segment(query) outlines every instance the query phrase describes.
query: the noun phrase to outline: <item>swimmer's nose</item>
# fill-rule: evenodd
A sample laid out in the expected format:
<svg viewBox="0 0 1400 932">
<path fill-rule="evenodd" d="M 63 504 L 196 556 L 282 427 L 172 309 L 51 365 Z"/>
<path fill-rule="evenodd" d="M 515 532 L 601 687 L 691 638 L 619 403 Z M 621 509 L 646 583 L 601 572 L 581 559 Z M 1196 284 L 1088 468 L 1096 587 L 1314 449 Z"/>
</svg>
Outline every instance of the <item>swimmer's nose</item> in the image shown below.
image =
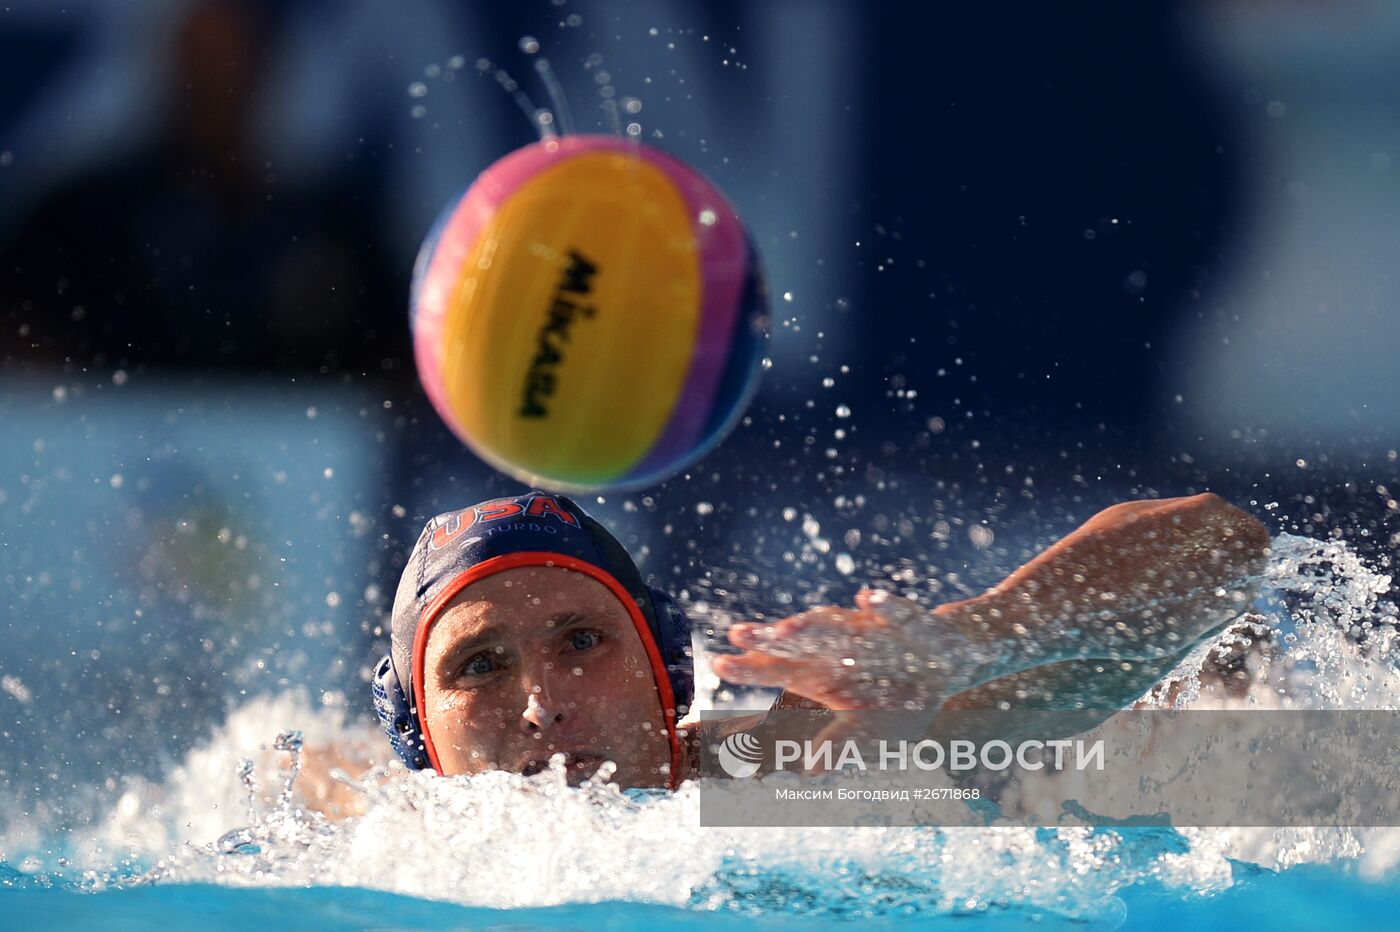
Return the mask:
<svg viewBox="0 0 1400 932">
<path fill-rule="evenodd" d="M 547 707 L 541 698 L 541 694 L 537 691 L 530 691 L 525 708 L 522 713 L 522 724 L 526 731 L 532 732 L 561 722 L 563 718 L 563 713 L 555 711 Z"/>
</svg>

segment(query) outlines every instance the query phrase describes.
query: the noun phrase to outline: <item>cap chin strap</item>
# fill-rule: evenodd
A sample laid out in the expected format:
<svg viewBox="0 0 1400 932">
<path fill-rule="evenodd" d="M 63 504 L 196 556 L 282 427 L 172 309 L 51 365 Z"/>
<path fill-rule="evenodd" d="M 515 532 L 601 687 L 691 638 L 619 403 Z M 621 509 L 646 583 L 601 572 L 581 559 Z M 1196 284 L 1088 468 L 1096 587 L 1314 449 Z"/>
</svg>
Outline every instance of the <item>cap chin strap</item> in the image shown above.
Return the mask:
<svg viewBox="0 0 1400 932">
<path fill-rule="evenodd" d="M 418 719 L 392 661 L 392 655 L 386 655 L 375 668 L 371 683 L 375 712 L 393 750 L 409 770 L 431 769 Z M 648 587 L 658 628 L 657 646 L 663 658 L 677 708 L 677 717 L 683 717 L 694 699 L 693 661 L 688 620 L 677 602 L 662 589 Z"/>
</svg>

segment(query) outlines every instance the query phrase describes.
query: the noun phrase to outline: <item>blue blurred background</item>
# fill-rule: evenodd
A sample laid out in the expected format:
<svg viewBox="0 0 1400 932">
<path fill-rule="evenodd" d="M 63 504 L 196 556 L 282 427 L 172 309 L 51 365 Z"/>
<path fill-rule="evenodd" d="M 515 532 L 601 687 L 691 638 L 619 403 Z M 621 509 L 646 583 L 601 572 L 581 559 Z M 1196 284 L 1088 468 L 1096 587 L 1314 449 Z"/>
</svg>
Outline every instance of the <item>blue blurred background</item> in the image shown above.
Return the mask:
<svg viewBox="0 0 1400 932">
<path fill-rule="evenodd" d="M 815 599 L 848 599 L 859 583 L 891 585 L 937 601 L 978 591 L 1106 504 L 1127 497 L 1219 490 L 1281 530 L 1344 537 L 1378 561 L 1396 551 L 1400 383 L 1400 262 L 1400 7 L 1382 2 L 1035 5 L 873 5 L 844 0 L 488 3 L 252 0 L 11 0 L 0 12 L 0 626 L 0 772 L 11 791 L 41 799 L 102 773 L 156 773 L 248 694 L 302 684 L 357 713 L 402 559 L 426 516 L 516 488 L 472 457 L 440 424 L 415 381 L 405 312 L 412 259 L 435 214 L 488 164 L 535 135 L 493 70 L 503 66 L 543 105 L 534 59 L 550 60 L 582 131 L 606 131 L 597 75 L 639 102 L 643 139 L 695 164 L 727 191 L 749 223 L 766 267 L 774 312 L 769 371 L 744 425 L 692 471 L 650 491 L 589 501 L 658 581 L 730 613 L 786 612 Z"/>
</svg>

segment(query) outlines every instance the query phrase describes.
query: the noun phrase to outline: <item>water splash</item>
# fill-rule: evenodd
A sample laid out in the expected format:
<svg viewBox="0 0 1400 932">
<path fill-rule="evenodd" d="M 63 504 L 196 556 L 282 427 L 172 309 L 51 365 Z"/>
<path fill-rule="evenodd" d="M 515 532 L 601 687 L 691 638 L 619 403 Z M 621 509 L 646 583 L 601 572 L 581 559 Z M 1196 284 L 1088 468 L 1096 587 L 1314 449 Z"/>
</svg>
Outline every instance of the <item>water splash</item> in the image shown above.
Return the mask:
<svg viewBox="0 0 1400 932">
<path fill-rule="evenodd" d="M 518 48 L 523 55 L 534 58 L 533 67 L 550 99 L 551 108 L 536 107 L 528 95 L 504 68 L 486 58 L 477 59 L 476 66 L 480 75 L 491 75 L 502 89 L 511 96 L 539 133 L 542 141 L 575 134 L 575 125 L 564 89 L 548 59 L 538 56 L 542 48 L 540 40 L 526 34 L 519 39 Z M 632 118 L 641 112 L 642 102 L 638 97 L 630 96 L 619 99 L 617 89 L 600 53 L 594 51 L 584 59 L 583 68 L 596 86 L 606 125 L 613 134 L 636 141 L 642 133 L 641 124 Z M 426 85 L 417 81 L 410 89 L 410 96 L 422 97 L 426 92 Z M 569 17 L 571 25 L 577 25 L 575 13 Z M 624 115 L 629 118 L 624 127 Z M 460 55 L 451 61 L 460 61 Z"/>
<path fill-rule="evenodd" d="M 613 83 L 611 73 L 607 70 L 602 53 L 594 52 L 584 60 L 584 70 L 591 74 L 594 82 L 598 87 L 601 108 L 608 126 L 613 134 L 621 136 L 623 132 L 616 95 L 616 89 Z"/>
<path fill-rule="evenodd" d="M 526 93 L 504 68 L 497 66 L 486 58 L 479 58 L 476 64 L 478 72 L 483 75 L 491 74 L 502 89 L 509 94 L 540 135 L 542 141 L 556 136 L 553 126 L 553 115 L 546 108 L 537 108 Z"/>
<path fill-rule="evenodd" d="M 1118 893 L 1137 884 L 1158 884 L 1187 898 L 1220 893 L 1251 873 L 1310 863 L 1355 864 L 1364 877 L 1389 877 L 1400 862 L 1400 831 L 1393 829 L 795 829 L 698 829 L 699 786 L 687 782 L 678 792 L 622 791 L 602 781 L 571 789 L 559 764 L 531 777 L 500 773 L 446 779 L 383 767 L 347 784 L 363 799 L 362 814 L 334 822 L 298 804 L 293 788 L 303 747 L 374 740 L 367 727 L 295 693 L 240 708 L 160 786 L 132 786 L 108 815 L 69 839 L 62 856 L 38 843 L 43 829 L 3 835 L 0 849 L 19 870 L 7 883 L 69 883 L 79 890 L 138 884 L 209 882 L 236 886 L 345 885 L 487 907 L 516 908 L 617 900 L 759 916 L 887 917 L 917 913 L 967 914 L 1012 909 L 1112 923 L 1123 909 Z M 1390 577 L 1362 561 L 1343 544 L 1282 535 L 1274 543 L 1264 598 L 1246 620 L 1192 654 L 1142 702 L 1149 707 L 1400 708 L 1400 664 Z M 258 782 L 245 755 L 267 741 L 267 722 L 293 722 L 305 733 L 283 732 L 257 762 Z M 260 799 L 263 811 L 230 831 Z"/>
<path fill-rule="evenodd" d="M 575 132 L 572 117 L 563 88 L 556 76 L 548 60 L 540 57 L 535 63 L 535 69 L 545 87 L 558 118 L 559 129 L 562 135 L 571 135 Z"/>
</svg>

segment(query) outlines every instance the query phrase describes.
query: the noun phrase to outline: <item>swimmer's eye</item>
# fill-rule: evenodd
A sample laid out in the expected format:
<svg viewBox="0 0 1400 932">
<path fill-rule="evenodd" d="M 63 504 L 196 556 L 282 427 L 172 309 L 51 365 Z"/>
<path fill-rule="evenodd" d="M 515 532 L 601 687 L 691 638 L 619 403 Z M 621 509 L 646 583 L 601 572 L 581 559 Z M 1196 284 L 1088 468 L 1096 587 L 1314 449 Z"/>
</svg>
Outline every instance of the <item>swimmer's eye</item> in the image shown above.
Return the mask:
<svg viewBox="0 0 1400 932">
<path fill-rule="evenodd" d="M 577 629 L 569 633 L 568 643 L 570 648 L 575 651 L 585 651 L 596 647 L 603 642 L 604 638 L 601 632 L 591 629 Z"/>
<path fill-rule="evenodd" d="M 484 676 L 497 669 L 498 665 L 491 652 L 484 651 L 474 655 L 464 662 L 460 669 L 460 675 L 467 676 Z"/>
</svg>

